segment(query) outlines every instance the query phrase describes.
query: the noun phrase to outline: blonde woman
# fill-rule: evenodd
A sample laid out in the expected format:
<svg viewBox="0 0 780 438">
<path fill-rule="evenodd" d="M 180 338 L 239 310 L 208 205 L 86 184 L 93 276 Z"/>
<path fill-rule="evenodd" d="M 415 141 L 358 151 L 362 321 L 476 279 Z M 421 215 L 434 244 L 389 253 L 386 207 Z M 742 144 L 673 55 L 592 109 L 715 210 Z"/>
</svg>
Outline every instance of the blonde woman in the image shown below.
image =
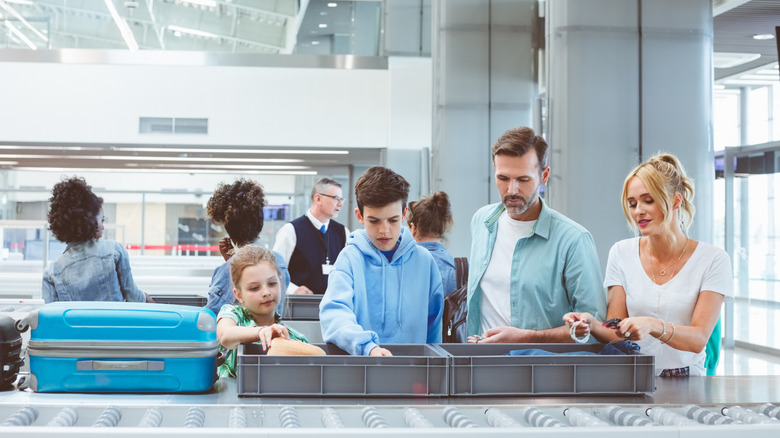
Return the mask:
<svg viewBox="0 0 780 438">
<path fill-rule="evenodd" d="M 655 355 L 656 374 L 663 377 L 697 375 L 705 375 L 705 346 L 719 318 L 722 303 L 733 298 L 732 272 L 729 257 L 722 249 L 689 238 L 686 233 L 695 213 L 693 204 L 694 186 L 678 159 L 670 154 L 658 154 L 637 167 L 626 178 L 622 194 L 622 207 L 629 224 L 641 236 L 617 242 L 610 250 L 604 285 L 608 288 L 607 319 L 619 318 L 618 322 L 604 324 L 586 313 L 568 313 L 563 320 L 571 326 L 579 321 L 578 334 L 588 331 L 601 342 L 623 339 L 635 341 L 640 345 L 642 353 Z"/>
</svg>

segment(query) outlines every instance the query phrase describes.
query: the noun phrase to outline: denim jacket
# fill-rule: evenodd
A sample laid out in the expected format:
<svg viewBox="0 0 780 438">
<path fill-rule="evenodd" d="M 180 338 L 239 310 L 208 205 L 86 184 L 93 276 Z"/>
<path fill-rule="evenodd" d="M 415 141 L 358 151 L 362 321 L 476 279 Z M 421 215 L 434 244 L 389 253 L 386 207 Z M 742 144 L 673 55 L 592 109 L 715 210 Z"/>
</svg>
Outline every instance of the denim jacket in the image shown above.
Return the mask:
<svg viewBox="0 0 780 438">
<path fill-rule="evenodd" d="M 510 302 L 511 326 L 524 329 L 541 330 L 563 326 L 562 316 L 568 312 L 588 312 L 602 320 L 606 313 L 606 296 L 602 283 L 601 270 L 593 237 L 585 228 L 558 212 L 550 208 L 540 199 L 542 210 L 530 236 L 519 240 L 514 251 L 510 276 Z M 480 282 L 488 266 L 497 237 L 498 219 L 505 209 L 502 203 L 484 206 L 475 213 L 471 223 L 472 245 L 469 260 L 467 335 L 477 334 L 481 325 L 480 301 L 482 292 Z"/>
<path fill-rule="evenodd" d="M 424 247 L 431 253 L 435 260 L 442 279 L 443 292 L 445 297 L 456 290 L 457 283 L 454 257 L 447 252 L 443 244 L 437 241 L 424 241 L 418 243 L 418 245 Z"/>
<path fill-rule="evenodd" d="M 205 307 L 211 309 L 217 316 L 223 305 L 228 304 L 233 305 L 235 301 L 235 296 L 233 292 L 233 285 L 230 276 L 230 259 L 221 265 L 215 268 L 209 288 L 208 295 L 208 300 Z M 283 313 L 285 293 L 290 282 L 290 277 L 287 265 L 281 255 L 274 251 L 276 262 L 282 274 L 280 289 L 279 303 L 276 310 L 279 314 Z"/>
<path fill-rule="evenodd" d="M 43 275 L 42 286 L 42 297 L 46 303 L 58 301 L 114 301 L 145 302 L 146 296 L 134 283 L 129 262 L 129 256 L 121 244 L 111 240 L 98 240 L 92 239 L 85 242 L 69 244 L 61 256 L 47 267 Z"/>
</svg>

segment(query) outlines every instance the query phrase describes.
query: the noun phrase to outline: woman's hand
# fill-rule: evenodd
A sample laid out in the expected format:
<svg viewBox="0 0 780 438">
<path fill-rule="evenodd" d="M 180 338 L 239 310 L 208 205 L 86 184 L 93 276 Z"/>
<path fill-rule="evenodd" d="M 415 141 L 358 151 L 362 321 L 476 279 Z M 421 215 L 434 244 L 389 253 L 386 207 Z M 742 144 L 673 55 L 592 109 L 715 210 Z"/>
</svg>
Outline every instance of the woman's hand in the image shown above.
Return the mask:
<svg viewBox="0 0 780 438">
<path fill-rule="evenodd" d="M 662 332 L 661 324 L 659 318 L 640 316 L 638 317 L 630 317 L 623 320 L 617 324 L 617 334 L 627 340 L 641 340 L 649 335 L 657 338 L 653 333 L 657 333 L 659 337 Z"/>
<path fill-rule="evenodd" d="M 261 327 L 258 330 L 258 339 L 262 345 L 263 351 L 266 351 L 270 344 L 272 339 L 278 337 L 282 337 L 287 339 L 291 339 L 289 333 L 286 327 L 280 324 L 272 324 L 274 325 Z"/>
</svg>

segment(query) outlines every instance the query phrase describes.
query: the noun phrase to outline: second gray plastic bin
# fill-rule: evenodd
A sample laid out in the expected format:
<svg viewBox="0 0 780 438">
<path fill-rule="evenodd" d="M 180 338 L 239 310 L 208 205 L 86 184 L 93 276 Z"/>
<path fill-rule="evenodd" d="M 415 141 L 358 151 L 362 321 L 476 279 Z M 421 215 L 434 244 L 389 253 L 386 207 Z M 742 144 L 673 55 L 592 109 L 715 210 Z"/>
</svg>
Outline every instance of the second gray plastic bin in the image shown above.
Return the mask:
<svg viewBox="0 0 780 438">
<path fill-rule="evenodd" d="M 603 344 L 439 344 L 436 346 L 450 355 L 450 382 L 449 393 L 453 396 L 543 395 L 612 394 L 634 394 L 651 393 L 655 391 L 654 356 L 640 354 L 632 355 L 595 355 L 591 354 L 561 355 L 508 356 L 508 352 L 515 350 L 540 349 L 555 353 L 587 352 L 596 353 L 603 349 Z"/>
<path fill-rule="evenodd" d="M 284 320 L 300 320 L 319 321 L 319 306 L 323 295 L 286 295 L 282 318 Z"/>
<path fill-rule="evenodd" d="M 265 356 L 259 344 L 239 345 L 237 364 L 238 396 L 348 396 L 352 397 L 435 396 L 448 396 L 448 359 L 436 346 L 420 344 L 391 344 L 381 345 L 393 353 L 393 357 L 349 356 L 335 346 L 319 345 L 328 352 L 328 356 Z"/>
</svg>

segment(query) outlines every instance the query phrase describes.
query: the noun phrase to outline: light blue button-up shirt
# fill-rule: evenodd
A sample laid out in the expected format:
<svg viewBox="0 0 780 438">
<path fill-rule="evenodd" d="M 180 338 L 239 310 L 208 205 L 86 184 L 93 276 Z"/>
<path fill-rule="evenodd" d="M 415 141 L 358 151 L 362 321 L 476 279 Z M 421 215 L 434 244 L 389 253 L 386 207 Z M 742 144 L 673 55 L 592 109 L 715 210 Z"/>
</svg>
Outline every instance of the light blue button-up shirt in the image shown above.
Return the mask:
<svg viewBox="0 0 780 438">
<path fill-rule="evenodd" d="M 517 241 L 511 265 L 510 280 L 511 326 L 522 329 L 541 330 L 563 326 L 562 316 L 569 312 L 588 312 L 603 320 L 606 310 L 606 294 L 603 288 L 599 260 L 592 235 L 583 227 L 560 213 L 550 208 L 540 199 L 543 208 L 530 236 Z M 502 203 L 484 206 L 473 216 L 471 225 L 472 243 L 470 255 L 467 330 L 469 335 L 477 335 L 481 325 L 480 301 L 482 292 L 480 283 L 490 261 L 497 236 L 498 218 L 506 210 Z"/>
</svg>

